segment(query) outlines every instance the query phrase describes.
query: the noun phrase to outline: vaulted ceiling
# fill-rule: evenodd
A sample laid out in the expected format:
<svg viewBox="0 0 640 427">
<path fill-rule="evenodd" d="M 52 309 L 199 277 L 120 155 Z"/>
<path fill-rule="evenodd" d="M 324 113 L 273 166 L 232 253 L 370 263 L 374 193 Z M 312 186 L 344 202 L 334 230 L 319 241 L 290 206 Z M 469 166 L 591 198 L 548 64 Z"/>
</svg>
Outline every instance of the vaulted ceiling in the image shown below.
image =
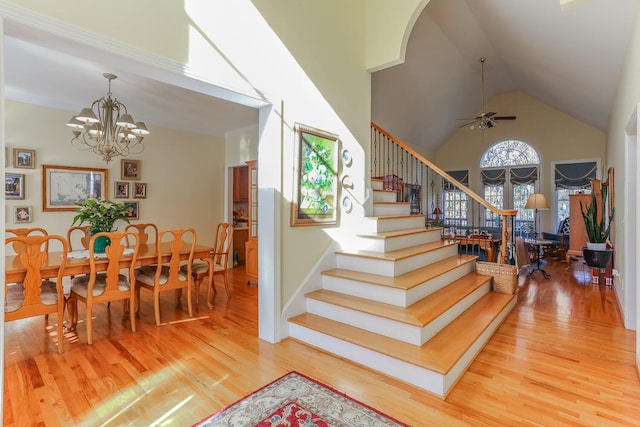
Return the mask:
<svg viewBox="0 0 640 427">
<path fill-rule="evenodd" d="M 563 10 L 557 0 L 431 0 L 417 20 L 408 41 L 404 63 L 372 73 L 372 120 L 402 140 L 427 149 L 437 149 L 463 122 L 456 119 L 474 117 L 482 110 L 481 57 L 485 57 L 485 102 L 498 94 L 511 91 L 521 91 L 547 104 L 606 132 L 639 4 L 638 0 L 599 0 L 575 1 Z M 508 115 L 510 111 L 497 111 L 498 115 Z M 514 122 L 498 122 L 498 126 L 508 125 Z"/>
</svg>

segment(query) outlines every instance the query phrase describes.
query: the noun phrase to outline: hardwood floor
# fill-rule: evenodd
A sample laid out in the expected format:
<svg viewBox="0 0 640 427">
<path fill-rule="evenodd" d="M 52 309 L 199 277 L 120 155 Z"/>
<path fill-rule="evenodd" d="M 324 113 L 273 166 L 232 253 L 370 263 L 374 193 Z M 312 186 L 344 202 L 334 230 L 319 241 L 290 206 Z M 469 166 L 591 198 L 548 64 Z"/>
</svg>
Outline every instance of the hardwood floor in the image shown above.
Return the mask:
<svg viewBox="0 0 640 427">
<path fill-rule="evenodd" d="M 288 339 L 275 345 L 257 339 L 257 288 L 246 285 L 243 268 L 234 269 L 230 275 L 232 295 L 229 299 L 220 285 L 213 310 L 205 308 L 206 289 L 202 289 L 199 309 L 190 320 L 185 307 L 175 309 L 172 295 L 163 295 L 161 305 L 163 326 L 155 327 L 151 300 L 143 297 L 137 333 L 130 333 L 128 322 L 120 318 L 120 305 L 94 307 L 94 345 L 87 345 L 85 324 L 79 323 L 78 332 L 65 335 L 65 353 L 57 354 L 54 341 L 56 316 L 51 316 L 44 334 L 42 318 L 5 324 L 5 372 L 3 421 L 5 426 L 123 426 L 188 426 L 291 370 L 300 371 L 412 426 L 504 426 L 621 426 L 640 425 L 640 385 L 635 365 L 635 332 L 624 329 L 612 289 L 590 285 L 588 270 L 575 261 L 567 272 L 565 262 L 552 261 L 546 270 L 552 275 L 547 281 L 537 272 L 531 279 L 521 274 L 518 304 L 448 396 L 446 401 L 406 384 Z"/>
</svg>

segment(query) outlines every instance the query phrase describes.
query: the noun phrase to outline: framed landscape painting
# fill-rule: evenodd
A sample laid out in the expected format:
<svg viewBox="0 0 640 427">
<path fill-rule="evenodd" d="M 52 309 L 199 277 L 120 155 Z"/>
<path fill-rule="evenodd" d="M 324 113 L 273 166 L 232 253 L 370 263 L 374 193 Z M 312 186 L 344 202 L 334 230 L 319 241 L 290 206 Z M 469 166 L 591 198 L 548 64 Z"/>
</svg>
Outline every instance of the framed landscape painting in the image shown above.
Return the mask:
<svg viewBox="0 0 640 427">
<path fill-rule="evenodd" d="M 296 123 L 294 194 L 294 199 L 292 204 L 291 221 L 291 226 L 326 225 L 337 224 L 338 185 L 337 187 L 339 137 L 334 134 Z"/>
</svg>

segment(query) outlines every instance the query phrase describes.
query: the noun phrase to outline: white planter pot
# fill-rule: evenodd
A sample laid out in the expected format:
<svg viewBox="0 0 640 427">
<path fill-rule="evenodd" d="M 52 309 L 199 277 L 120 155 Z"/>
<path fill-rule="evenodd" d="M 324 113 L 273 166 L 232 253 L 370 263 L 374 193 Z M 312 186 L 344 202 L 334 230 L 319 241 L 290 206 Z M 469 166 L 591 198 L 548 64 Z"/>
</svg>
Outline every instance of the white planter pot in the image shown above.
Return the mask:
<svg viewBox="0 0 640 427">
<path fill-rule="evenodd" d="M 587 242 L 587 248 L 591 250 L 602 251 L 606 250 L 606 243 L 595 243 Z"/>
</svg>

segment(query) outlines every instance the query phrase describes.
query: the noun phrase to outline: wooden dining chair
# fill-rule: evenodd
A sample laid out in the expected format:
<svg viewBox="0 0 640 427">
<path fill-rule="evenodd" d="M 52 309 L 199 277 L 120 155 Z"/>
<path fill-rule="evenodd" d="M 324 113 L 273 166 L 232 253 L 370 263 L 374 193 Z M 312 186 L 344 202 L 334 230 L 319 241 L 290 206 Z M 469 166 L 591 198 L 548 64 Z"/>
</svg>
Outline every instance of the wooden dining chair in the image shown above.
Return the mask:
<svg viewBox="0 0 640 427">
<path fill-rule="evenodd" d="M 24 228 L 5 229 L 6 236 L 11 237 L 23 237 L 36 235 L 43 236 L 47 236 L 48 234 L 47 230 L 43 228 L 37 227 L 28 227 Z M 15 241 L 11 246 L 13 250 L 16 254 L 24 252 L 24 248 L 23 243 L 19 241 Z"/>
<path fill-rule="evenodd" d="M 232 249 L 234 230 L 232 223 L 219 223 L 216 230 L 214 253 L 213 252 L 214 270 L 213 268 L 214 280 L 217 273 L 223 276 L 225 289 L 228 297 L 230 294 L 228 283 L 228 265 L 229 255 Z M 199 301 L 199 292 L 201 283 L 204 279 L 209 277 L 209 263 L 200 261 L 195 261 L 192 266 L 192 273 L 194 280 L 194 284 L 196 296 L 196 305 Z M 212 287 L 214 294 L 217 293 L 213 279 L 211 285 L 207 292 L 207 302 L 210 306 L 211 298 L 210 292 Z M 183 266 L 183 271 L 186 271 L 186 266 Z"/>
<path fill-rule="evenodd" d="M 62 282 L 67 259 L 68 245 L 64 237 L 56 235 L 34 236 L 24 236 L 10 237 L 5 240 L 5 246 L 18 246 L 22 250 L 16 254 L 17 259 L 26 271 L 23 281 L 19 283 L 8 283 L 5 276 L 5 322 L 24 318 L 57 313 L 57 328 L 58 352 L 63 353 L 63 321 L 65 302 Z M 42 268 L 47 265 L 50 247 L 60 248 L 61 256 L 60 265 L 55 273 L 55 281 L 43 277 Z"/>
<path fill-rule="evenodd" d="M 156 265 L 139 267 L 136 271 L 136 298 L 140 302 L 140 289 L 145 288 L 153 292 L 155 319 L 156 325 L 160 327 L 160 293 L 173 290 L 180 291 L 185 288 L 187 289 L 188 316 L 193 317 L 191 297 L 191 284 L 193 280 L 191 268 L 197 239 L 196 231 L 192 228 L 177 228 L 175 229 L 166 229 L 160 232 L 156 244 L 158 257 Z M 169 262 L 162 263 L 162 244 L 168 244 L 171 250 Z M 181 262 L 181 254 L 185 248 L 189 250 L 187 259 Z M 176 305 L 180 304 L 180 293 L 176 291 Z M 186 272 L 181 269 L 181 264 L 187 264 Z"/>
<path fill-rule="evenodd" d="M 67 231 L 67 240 L 69 244 L 69 251 L 80 250 L 85 250 L 89 248 L 89 243 L 91 239 L 90 225 L 85 225 L 83 226 L 76 226 L 70 227 Z M 74 242 L 78 242 L 80 246 L 74 246 Z"/>
<path fill-rule="evenodd" d="M 92 313 L 94 304 L 103 303 L 108 304 L 112 301 L 123 300 L 123 318 L 128 311 L 132 332 L 136 332 L 135 315 L 135 266 L 139 247 L 137 234 L 132 232 L 115 232 L 100 232 L 92 236 L 89 245 L 90 274 L 74 277 L 71 282 L 70 307 L 71 329 L 76 330 L 78 319 L 78 301 L 83 301 L 86 305 L 87 340 L 89 345 L 93 343 L 93 336 Z M 101 236 L 107 237 L 110 242 L 100 259 L 96 259 L 94 251 L 94 241 Z M 129 266 L 126 270 L 127 274 L 123 274 L 120 265 L 124 256 L 131 257 Z M 105 271 L 98 272 L 97 263 L 107 258 L 107 266 Z M 125 255 L 125 249 L 134 249 L 132 253 Z M 127 300 L 129 305 L 127 310 Z"/>
<path fill-rule="evenodd" d="M 149 243 L 156 243 L 158 236 L 158 229 L 156 225 L 152 223 L 139 223 L 137 224 L 130 224 L 125 227 L 125 231 L 129 231 L 137 233 L 139 236 L 139 245 L 143 246 Z"/>
</svg>

